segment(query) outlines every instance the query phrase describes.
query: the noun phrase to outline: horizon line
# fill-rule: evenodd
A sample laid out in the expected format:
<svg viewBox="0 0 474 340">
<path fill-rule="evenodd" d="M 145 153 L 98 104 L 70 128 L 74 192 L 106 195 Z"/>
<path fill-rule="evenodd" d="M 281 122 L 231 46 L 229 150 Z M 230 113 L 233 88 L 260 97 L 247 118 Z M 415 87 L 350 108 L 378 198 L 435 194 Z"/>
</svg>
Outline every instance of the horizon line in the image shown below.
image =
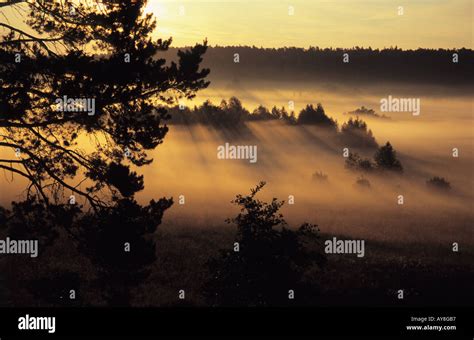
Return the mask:
<svg viewBox="0 0 474 340">
<path fill-rule="evenodd" d="M 209 48 L 244 48 L 259 49 L 268 50 L 291 49 L 298 49 L 307 51 L 310 50 L 358 50 L 370 50 L 374 51 L 381 50 L 389 50 L 408 51 L 427 50 L 431 50 L 435 51 L 439 50 L 452 51 L 459 51 L 461 50 L 474 51 L 474 48 L 470 47 L 439 47 L 435 48 L 427 47 L 407 48 L 403 48 L 396 46 L 385 47 L 359 46 L 356 45 L 351 47 L 333 47 L 311 46 L 307 47 L 295 46 L 288 46 L 270 47 L 251 45 L 208 45 Z M 178 48 L 190 48 L 202 43 L 196 43 L 195 45 L 173 46 L 169 46 L 169 49 Z"/>
</svg>

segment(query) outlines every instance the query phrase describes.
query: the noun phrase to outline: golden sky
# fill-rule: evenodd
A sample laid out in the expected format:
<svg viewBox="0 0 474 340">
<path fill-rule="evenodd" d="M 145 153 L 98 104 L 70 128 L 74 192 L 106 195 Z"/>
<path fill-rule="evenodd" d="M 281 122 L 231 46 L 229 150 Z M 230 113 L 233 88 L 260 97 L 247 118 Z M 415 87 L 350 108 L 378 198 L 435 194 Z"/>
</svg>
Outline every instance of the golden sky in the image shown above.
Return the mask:
<svg viewBox="0 0 474 340">
<path fill-rule="evenodd" d="M 266 47 L 281 47 L 286 46 L 307 47 L 311 46 L 348 48 L 356 46 L 378 48 L 397 46 L 404 49 L 429 48 L 474 48 L 473 40 L 474 24 L 474 0 L 149 0 L 146 11 L 154 13 L 158 20 L 157 36 L 164 38 L 173 37 L 173 47 L 190 46 L 207 38 L 210 45 L 252 45 Z M 10 23 L 26 30 L 21 13 L 6 6 L 0 12 L 0 22 L 6 17 Z"/>
<path fill-rule="evenodd" d="M 295 46 L 300 47 L 318 46 L 325 47 L 350 47 L 357 46 L 379 48 L 397 46 L 406 49 L 422 47 L 427 48 L 473 48 L 473 0 L 302 0 L 150 0 L 146 10 L 155 14 L 158 19 L 158 36 L 163 37 L 173 36 L 173 46 L 188 46 L 201 41 L 207 37 L 210 45 L 253 45 L 267 47 Z"/>
</svg>

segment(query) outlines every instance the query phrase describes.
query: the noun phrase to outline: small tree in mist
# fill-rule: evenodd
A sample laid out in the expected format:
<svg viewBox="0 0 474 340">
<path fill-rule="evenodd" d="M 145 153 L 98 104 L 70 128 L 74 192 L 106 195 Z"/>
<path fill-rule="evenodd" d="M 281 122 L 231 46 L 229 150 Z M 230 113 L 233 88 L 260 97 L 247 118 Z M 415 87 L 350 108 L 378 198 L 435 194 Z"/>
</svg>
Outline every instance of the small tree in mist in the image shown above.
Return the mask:
<svg viewBox="0 0 474 340">
<path fill-rule="evenodd" d="M 364 121 L 358 118 L 354 119 L 351 117 L 347 122 L 342 125 L 341 130 L 341 138 L 344 143 L 350 145 L 354 147 L 365 148 L 376 148 L 378 145 L 374 137 L 373 136 L 372 132 Z"/>
<path fill-rule="evenodd" d="M 352 170 L 366 172 L 371 172 L 374 170 L 378 171 L 387 170 L 401 173 L 403 172 L 403 168 L 400 162 L 396 157 L 396 153 L 389 141 L 388 141 L 384 146 L 380 147 L 376 152 L 374 156 L 374 162 L 366 158 L 362 158 L 359 154 L 355 153 L 349 153 L 349 156 L 346 158 L 345 163 L 346 168 Z"/>
<path fill-rule="evenodd" d="M 377 114 L 373 109 L 366 108 L 365 106 L 360 106 L 362 107 L 355 109 L 357 110 L 347 112 L 347 114 L 351 115 L 362 116 L 377 118 L 385 119 L 389 119 L 391 118 L 383 114 L 381 115 Z"/>
<path fill-rule="evenodd" d="M 328 175 L 324 173 L 321 171 L 316 171 L 312 176 L 312 180 L 316 182 L 325 183 L 329 182 L 328 181 Z"/>
<path fill-rule="evenodd" d="M 432 189 L 444 191 L 447 191 L 451 189 L 451 185 L 450 184 L 446 179 L 442 177 L 435 176 L 426 181 L 427 186 Z"/>
<path fill-rule="evenodd" d="M 286 228 L 287 224 L 279 211 L 284 202 L 275 198 L 269 203 L 263 202 L 255 198 L 258 192 L 264 187 L 265 183 L 261 182 L 247 196 L 239 195 L 232 202 L 240 207 L 240 213 L 234 218 L 227 220 L 228 223 L 233 223 L 237 225 L 237 234 L 234 245 L 238 245 L 239 249 L 221 251 L 221 256 L 210 261 L 209 265 L 211 278 L 205 287 L 206 294 L 213 305 L 235 305 L 252 306 L 281 305 L 292 303 L 288 298 L 288 290 L 292 289 L 303 295 L 309 291 L 314 295 L 316 291 L 314 282 L 310 284 L 304 281 L 305 271 L 313 266 L 322 267 L 326 261 L 324 253 L 319 241 L 319 230 L 317 226 L 305 223 L 298 230 L 293 231 Z"/>
<path fill-rule="evenodd" d="M 355 184 L 356 187 L 362 189 L 369 189 L 371 188 L 370 181 L 364 177 L 362 176 L 358 178 L 357 177 Z"/>
<path fill-rule="evenodd" d="M 347 169 L 357 171 L 370 172 L 374 170 L 375 166 L 373 162 L 369 159 L 365 158 L 363 158 L 357 153 L 349 153 L 349 156 L 347 157 L 345 161 L 345 165 Z"/>
<path fill-rule="evenodd" d="M 396 152 L 393 148 L 389 141 L 384 146 L 380 147 L 375 154 L 374 157 L 375 162 L 378 168 L 382 170 L 388 170 L 398 172 L 403 172 L 403 168 L 400 162 L 396 156 Z"/>
</svg>

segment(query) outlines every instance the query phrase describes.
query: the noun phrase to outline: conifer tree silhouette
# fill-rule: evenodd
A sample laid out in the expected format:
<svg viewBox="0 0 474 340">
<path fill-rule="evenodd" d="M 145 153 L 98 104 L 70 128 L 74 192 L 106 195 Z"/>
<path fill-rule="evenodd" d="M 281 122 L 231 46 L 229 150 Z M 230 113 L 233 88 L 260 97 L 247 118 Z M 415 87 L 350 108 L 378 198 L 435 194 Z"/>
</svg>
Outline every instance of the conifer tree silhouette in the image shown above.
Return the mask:
<svg viewBox="0 0 474 340">
<path fill-rule="evenodd" d="M 386 144 L 378 149 L 374 156 L 375 163 L 378 168 L 384 170 L 389 170 L 397 172 L 403 172 L 403 168 L 400 162 L 396 156 L 396 152 L 393 148 L 389 141 Z"/>
<path fill-rule="evenodd" d="M 0 209 L 0 217 L 8 234 L 35 237 L 52 242 L 60 229 L 67 232 L 80 252 L 93 264 L 96 275 L 95 285 L 100 289 L 107 305 L 126 305 L 131 303 L 131 288 L 143 281 L 149 272 L 147 268 L 156 258 L 154 234 L 165 210 L 171 206 L 172 199 L 162 198 L 145 206 L 139 205 L 134 198 L 135 193 L 144 188 L 143 177 L 131 168 L 152 163 L 146 152 L 161 144 L 168 131 L 166 124 L 169 115 L 164 107 L 175 103 L 178 97 L 193 98 L 196 92 L 208 86 L 208 69 L 199 69 L 208 42 L 177 52 L 178 61 L 169 63 L 159 55 L 170 47 L 171 38 L 164 40 L 152 36 L 157 24 L 152 14 L 143 14 L 147 0 L 96 0 L 84 2 L 51 0 L 47 1 L 24 1 L 10 0 L 0 5 L 24 12 L 28 31 L 10 24 L 4 15 L 0 25 L 0 150 L 12 156 L 0 160 L 0 168 L 29 181 L 25 202 L 14 204 L 12 210 Z M 55 282 L 36 277 L 30 287 L 35 287 L 34 296 L 51 284 L 53 296 L 57 296 L 69 284 L 74 285 L 77 278 L 74 274 L 58 275 Z M 90 208 L 82 211 L 83 205 L 65 203 L 71 194 Z M 80 100 L 77 106 L 61 105 L 61 101 Z M 90 110 L 85 113 L 83 103 L 94 103 Z"/>
<path fill-rule="evenodd" d="M 30 183 L 28 194 L 37 194 L 45 203 L 49 202 L 63 190 L 82 198 L 94 208 L 106 205 L 106 196 L 130 197 L 143 187 L 143 177 L 129 170 L 130 164 L 141 166 L 152 162 L 146 152 L 160 145 L 168 130 L 165 121 L 169 116 L 161 104 L 172 104 L 179 95 L 191 99 L 196 92 L 209 84 L 205 79 L 210 70 L 199 68 L 208 43 L 196 45 L 188 50 L 178 51 L 178 61 L 167 65 L 165 60 L 158 56 L 171 45 L 171 38 L 165 40 L 154 38 L 152 34 L 157 26 L 152 14 L 142 13 L 147 1 L 104 0 L 83 2 L 63 1 L 9 1 L 1 6 L 27 10 L 26 21 L 32 33 L 5 21 L 0 22 L 0 148 L 8 151 L 13 156 L 0 160 L 0 168 L 26 178 Z M 79 110 L 66 111 L 59 109 L 56 101 L 65 97 L 95 100 L 95 109 L 92 115 Z M 70 179 L 82 172 L 86 175 L 88 187 L 71 184 Z M 88 149 L 80 144 L 81 135 L 95 141 Z"/>
</svg>

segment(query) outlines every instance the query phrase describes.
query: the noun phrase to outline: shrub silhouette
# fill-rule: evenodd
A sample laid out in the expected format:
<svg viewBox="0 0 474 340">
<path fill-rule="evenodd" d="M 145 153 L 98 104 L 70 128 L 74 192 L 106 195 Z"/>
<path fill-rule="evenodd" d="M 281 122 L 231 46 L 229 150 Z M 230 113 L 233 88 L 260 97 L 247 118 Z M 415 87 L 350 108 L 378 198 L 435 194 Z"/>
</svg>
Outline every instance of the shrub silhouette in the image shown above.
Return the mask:
<svg viewBox="0 0 474 340">
<path fill-rule="evenodd" d="M 389 119 L 391 118 L 383 114 L 381 115 L 377 114 L 373 109 L 366 108 L 365 106 L 360 106 L 362 107 L 355 109 L 357 110 L 346 112 L 350 115 L 363 116 L 378 118 Z"/>
<path fill-rule="evenodd" d="M 369 180 L 363 177 L 360 177 L 356 180 L 355 185 L 361 188 L 368 189 L 371 187 Z"/>
<path fill-rule="evenodd" d="M 430 179 L 426 181 L 427 184 L 429 188 L 446 191 L 451 189 L 451 185 L 450 184 L 446 179 L 442 177 L 435 176 Z"/>
<path fill-rule="evenodd" d="M 42 202 L 30 199 L 24 202 L 14 202 L 12 210 L 0 209 L 0 220 L 6 221 L 3 229 L 13 239 L 38 239 L 40 253 L 46 252 L 46 248 L 64 246 L 55 240 L 67 241 L 57 236 L 65 230 L 69 237 L 68 244 L 77 248 L 79 256 L 74 262 L 93 264 L 75 272 L 71 269 L 66 271 L 59 271 L 49 275 L 35 268 L 36 264 L 28 258 L 12 257 L 13 263 L 21 263 L 22 268 L 29 268 L 26 279 L 22 278 L 22 273 L 13 272 L 9 279 L 31 292 L 36 299 L 48 304 L 78 304 L 79 298 L 74 301 L 69 301 L 67 292 L 71 289 L 76 289 L 76 294 L 80 296 L 79 287 L 89 272 L 93 273 L 94 279 L 91 285 L 102 293 L 100 297 L 110 306 L 130 306 L 132 289 L 144 281 L 149 274 L 149 265 L 156 261 L 154 234 L 160 224 L 165 210 L 172 206 L 172 200 L 163 198 L 157 201 L 152 200 L 147 206 L 141 206 L 132 198 L 118 199 L 106 209 L 84 211 L 79 205 L 49 205 L 45 207 Z M 42 267 L 56 268 L 56 257 L 48 257 L 42 262 Z M 130 243 L 130 252 L 125 251 L 125 242 Z"/>
<path fill-rule="evenodd" d="M 388 170 L 398 172 L 403 172 L 403 168 L 400 162 L 396 157 L 396 152 L 393 148 L 389 141 L 384 146 L 380 147 L 375 154 L 374 157 L 375 162 L 378 168 L 382 170 Z"/>
<path fill-rule="evenodd" d="M 240 207 L 241 211 L 235 218 L 227 220 L 228 223 L 236 223 L 238 231 L 235 242 L 239 244 L 239 251 L 229 250 L 222 250 L 220 257 L 212 259 L 209 263 L 211 279 L 205 287 L 206 295 L 212 305 L 232 305 L 251 306 L 284 305 L 292 302 L 288 298 L 288 290 L 293 289 L 298 294 L 311 291 L 312 295 L 316 295 L 316 287 L 304 281 L 304 275 L 306 270 L 313 266 L 321 267 L 325 265 L 326 259 L 319 241 L 319 230 L 317 226 L 305 223 L 296 231 L 289 230 L 285 221 L 279 211 L 283 203 L 275 198 L 269 203 L 263 202 L 255 198 L 256 194 L 264 187 L 265 183 L 261 182 L 246 196 L 238 195 L 232 202 Z"/>
<path fill-rule="evenodd" d="M 369 172 L 375 169 L 375 165 L 374 164 L 371 160 L 366 158 L 362 158 L 359 154 L 355 153 L 349 153 L 349 156 L 346 158 L 345 163 L 346 168 L 357 171 Z"/>
</svg>

